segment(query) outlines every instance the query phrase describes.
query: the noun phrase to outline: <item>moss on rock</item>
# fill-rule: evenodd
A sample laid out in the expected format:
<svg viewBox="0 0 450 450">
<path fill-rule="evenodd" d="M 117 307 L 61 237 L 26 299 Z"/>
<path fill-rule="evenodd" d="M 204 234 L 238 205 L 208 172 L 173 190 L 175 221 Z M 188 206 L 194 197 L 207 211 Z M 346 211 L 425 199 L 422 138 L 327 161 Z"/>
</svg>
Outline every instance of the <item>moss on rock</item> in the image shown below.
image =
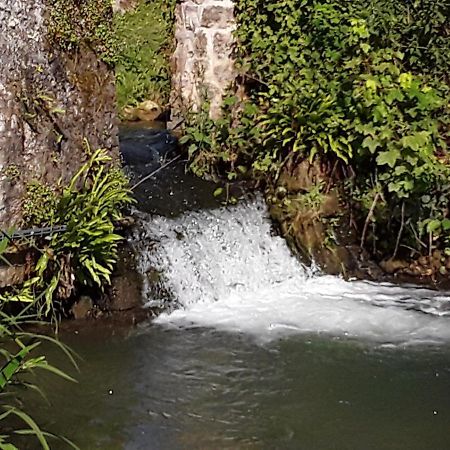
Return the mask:
<svg viewBox="0 0 450 450">
<path fill-rule="evenodd" d="M 112 65 L 115 61 L 117 50 L 117 42 L 113 31 L 112 22 L 113 15 L 111 1 L 109 0 L 83 0 L 79 1 L 67 0 L 48 0 L 49 7 L 48 20 L 48 39 L 51 46 L 60 50 L 67 52 L 73 52 L 85 45 L 92 49 L 103 61 Z"/>
</svg>

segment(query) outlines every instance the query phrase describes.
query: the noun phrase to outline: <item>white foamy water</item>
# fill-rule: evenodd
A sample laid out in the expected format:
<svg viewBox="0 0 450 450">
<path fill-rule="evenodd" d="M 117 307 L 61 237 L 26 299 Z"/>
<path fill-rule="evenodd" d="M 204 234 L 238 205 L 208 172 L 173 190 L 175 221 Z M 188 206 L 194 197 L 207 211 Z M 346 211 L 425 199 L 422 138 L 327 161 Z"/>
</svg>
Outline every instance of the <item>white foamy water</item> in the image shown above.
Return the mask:
<svg viewBox="0 0 450 450">
<path fill-rule="evenodd" d="M 450 342 L 450 298 L 446 294 L 424 289 L 356 281 L 348 282 L 336 277 L 314 275 L 298 262 L 291 253 L 283 239 L 273 234 L 263 199 L 256 199 L 233 207 L 209 211 L 192 212 L 176 219 L 141 214 L 141 228 L 134 240 L 140 254 L 140 269 L 142 273 L 157 272 L 162 274 L 163 291 L 177 301 L 178 308 L 159 317 L 156 322 L 165 326 L 188 327 L 210 327 L 229 331 L 249 333 L 263 340 L 268 340 L 292 333 L 320 334 L 367 339 L 382 343 L 435 343 Z M 161 299 L 156 298 L 150 287 L 146 293 L 148 305 L 156 305 Z"/>
</svg>

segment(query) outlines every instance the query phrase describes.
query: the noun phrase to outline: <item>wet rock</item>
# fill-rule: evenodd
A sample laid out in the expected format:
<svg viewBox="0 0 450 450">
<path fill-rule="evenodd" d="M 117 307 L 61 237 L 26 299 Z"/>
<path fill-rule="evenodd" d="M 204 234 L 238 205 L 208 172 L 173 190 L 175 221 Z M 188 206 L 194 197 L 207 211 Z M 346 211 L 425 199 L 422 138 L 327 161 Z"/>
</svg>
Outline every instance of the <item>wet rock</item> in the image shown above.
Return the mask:
<svg viewBox="0 0 450 450">
<path fill-rule="evenodd" d="M 149 169 L 156 168 L 160 165 L 161 160 L 173 157 L 177 149 L 177 139 L 168 130 L 122 128 L 120 132 L 120 150 L 124 163 L 133 171 L 149 173 Z"/>
<path fill-rule="evenodd" d="M 119 258 L 117 267 L 113 274 L 111 287 L 109 288 L 103 309 L 110 311 L 127 311 L 143 307 L 142 295 L 143 283 L 141 275 L 138 272 L 136 266 L 136 258 L 133 249 L 125 242 L 119 250 Z"/>
<path fill-rule="evenodd" d="M 278 184 L 286 188 L 290 193 L 299 192 L 307 192 L 313 187 L 325 182 L 327 179 L 326 172 L 324 166 L 317 161 L 311 163 L 305 159 L 293 167 L 287 166 L 285 170 L 282 171 Z"/>
<path fill-rule="evenodd" d="M 158 119 L 161 115 L 163 111 L 162 107 L 153 101 L 148 100 L 141 103 L 135 107 L 128 106 L 123 109 L 122 114 L 124 120 L 131 121 L 137 121 L 137 120 L 150 122 Z"/>
<path fill-rule="evenodd" d="M 313 262 L 328 274 L 341 275 L 347 278 L 355 277 L 360 278 L 378 279 L 382 273 L 380 267 L 371 261 L 367 253 L 360 249 L 359 239 L 350 223 L 350 218 L 347 211 L 341 206 L 339 190 L 332 188 L 333 184 L 330 180 L 329 174 L 334 170 L 326 164 L 321 164 L 318 160 L 311 163 L 306 159 L 298 163 L 288 162 L 280 175 L 278 185 L 273 193 L 268 193 L 271 217 L 280 224 L 283 235 L 306 263 Z"/>
<path fill-rule="evenodd" d="M 405 269 L 409 266 L 409 263 L 403 260 L 390 259 L 386 260 L 385 260 L 380 263 L 380 267 L 388 274 L 392 274 L 400 270 Z"/>
<path fill-rule="evenodd" d="M 75 319 L 85 319 L 89 317 L 94 307 L 94 304 L 91 298 L 87 296 L 81 296 L 72 307 L 70 311 Z"/>
</svg>

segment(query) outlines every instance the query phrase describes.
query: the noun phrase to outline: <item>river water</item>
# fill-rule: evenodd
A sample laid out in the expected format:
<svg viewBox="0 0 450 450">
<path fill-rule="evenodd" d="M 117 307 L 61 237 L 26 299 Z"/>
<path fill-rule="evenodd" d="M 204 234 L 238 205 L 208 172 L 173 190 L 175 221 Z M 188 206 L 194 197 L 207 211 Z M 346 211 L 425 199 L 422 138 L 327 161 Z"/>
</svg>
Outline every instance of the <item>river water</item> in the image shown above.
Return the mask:
<svg viewBox="0 0 450 450">
<path fill-rule="evenodd" d="M 74 440 L 81 449 L 199 449 L 412 450 L 445 450 L 450 448 L 450 317 L 449 298 L 446 294 L 408 286 L 345 281 L 305 268 L 292 256 L 285 242 L 273 232 L 262 198 L 253 195 L 233 207 L 221 207 L 212 203 L 204 207 L 179 209 L 174 214 L 143 208 L 146 212 L 135 212 L 139 223 L 131 242 L 140 254 L 139 267 L 143 275 L 158 273 L 158 286 L 151 285 L 155 278 L 149 275 L 144 300 L 148 306 L 171 306 L 155 321 L 126 332 L 87 328 L 64 334 L 64 339 L 82 358 L 77 385 L 46 376 L 43 383 L 51 404 L 37 407 L 34 416 L 45 428 Z M 169 196 L 163 205 L 190 192 L 189 181 L 175 171 L 172 179 L 185 181 L 172 183 Z M 64 359 L 54 353 L 50 359 L 64 365 Z M 189 205 L 187 200 L 174 204 Z M 167 183 L 167 174 L 159 182 Z"/>
</svg>

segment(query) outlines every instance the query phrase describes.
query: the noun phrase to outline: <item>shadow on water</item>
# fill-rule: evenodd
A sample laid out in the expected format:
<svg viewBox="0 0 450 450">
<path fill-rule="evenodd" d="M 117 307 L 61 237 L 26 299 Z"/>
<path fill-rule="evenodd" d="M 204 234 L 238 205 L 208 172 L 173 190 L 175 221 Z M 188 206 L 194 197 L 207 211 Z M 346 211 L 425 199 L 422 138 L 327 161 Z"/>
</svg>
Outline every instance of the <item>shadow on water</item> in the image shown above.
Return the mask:
<svg viewBox="0 0 450 450">
<path fill-rule="evenodd" d="M 134 194 L 138 202 L 137 208 L 143 212 L 162 215 L 169 217 L 175 217 L 189 210 L 214 208 L 220 205 L 220 201 L 213 196 L 217 184 L 203 180 L 193 175 L 186 170 L 186 162 L 182 157 L 164 169 L 158 172 L 136 188 Z M 176 138 L 168 130 L 160 130 L 140 128 L 127 126 L 120 129 L 120 142 L 122 157 L 131 179 L 132 186 L 138 183 L 144 178 L 151 174 L 176 157 L 180 155 Z"/>
</svg>

